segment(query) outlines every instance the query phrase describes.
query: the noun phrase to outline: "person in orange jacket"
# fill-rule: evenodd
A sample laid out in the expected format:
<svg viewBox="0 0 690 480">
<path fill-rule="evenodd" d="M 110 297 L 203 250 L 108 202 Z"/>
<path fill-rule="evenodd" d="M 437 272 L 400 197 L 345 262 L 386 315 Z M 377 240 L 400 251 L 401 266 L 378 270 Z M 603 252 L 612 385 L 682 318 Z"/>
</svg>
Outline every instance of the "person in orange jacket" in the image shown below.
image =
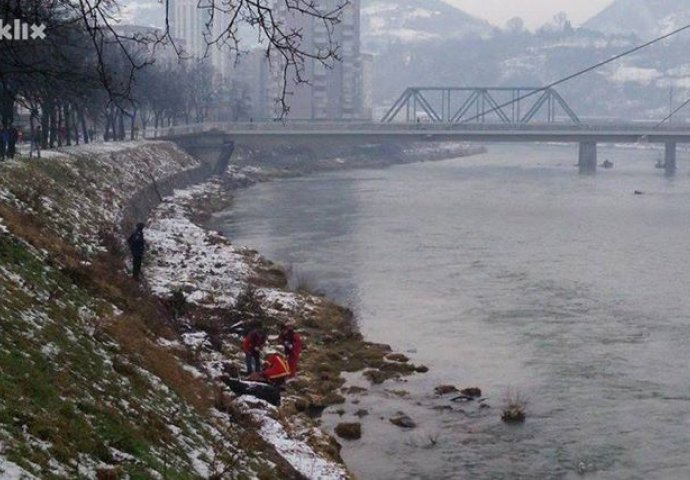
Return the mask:
<svg viewBox="0 0 690 480">
<path fill-rule="evenodd" d="M 263 369 L 259 372 L 254 372 L 249 378 L 249 380 L 256 381 L 263 381 L 275 385 L 281 385 L 290 375 L 290 368 L 287 360 L 284 355 L 274 351 L 269 351 L 263 365 Z"/>
<path fill-rule="evenodd" d="M 302 340 L 300 335 L 295 330 L 295 326 L 291 323 L 287 323 L 282 328 L 278 340 L 282 345 L 289 364 L 290 372 L 290 377 L 294 377 L 296 375 L 298 368 L 298 364 L 302 349 Z"/>
<path fill-rule="evenodd" d="M 242 344 L 242 348 L 245 355 L 247 374 L 250 375 L 255 372 L 259 372 L 261 369 L 261 351 L 266 341 L 266 335 L 262 330 L 257 328 L 250 331 L 244 338 Z"/>
</svg>

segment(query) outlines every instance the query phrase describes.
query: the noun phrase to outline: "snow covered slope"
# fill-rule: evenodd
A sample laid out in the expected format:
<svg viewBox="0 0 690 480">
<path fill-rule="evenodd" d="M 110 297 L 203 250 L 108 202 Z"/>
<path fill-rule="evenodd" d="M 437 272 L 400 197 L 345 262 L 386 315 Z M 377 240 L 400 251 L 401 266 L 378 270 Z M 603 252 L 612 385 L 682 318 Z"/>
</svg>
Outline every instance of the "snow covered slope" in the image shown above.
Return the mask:
<svg viewBox="0 0 690 480">
<path fill-rule="evenodd" d="M 609 34 L 633 34 L 642 39 L 650 39 L 659 35 L 670 32 L 685 25 L 690 24 L 690 3 L 686 0 L 615 0 L 610 6 L 584 24 L 583 27 Z"/>
<path fill-rule="evenodd" d="M 476 18 L 439 0 L 363 0 L 361 7 L 362 37 L 362 45 L 364 50 L 377 51 L 390 44 L 398 42 L 409 43 L 430 40 L 443 40 L 451 38 L 460 38 L 468 36 L 486 36 L 491 33 L 492 27 L 488 22 Z"/>
</svg>

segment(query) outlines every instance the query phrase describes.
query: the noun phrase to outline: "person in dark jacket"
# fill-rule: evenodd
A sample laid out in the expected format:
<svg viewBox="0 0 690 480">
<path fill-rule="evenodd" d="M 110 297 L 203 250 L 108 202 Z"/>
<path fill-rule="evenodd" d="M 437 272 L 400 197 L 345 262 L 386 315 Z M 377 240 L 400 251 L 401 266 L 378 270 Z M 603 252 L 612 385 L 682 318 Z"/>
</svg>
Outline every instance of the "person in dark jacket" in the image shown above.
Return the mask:
<svg viewBox="0 0 690 480">
<path fill-rule="evenodd" d="M 242 344 L 242 348 L 245 355 L 247 375 L 249 375 L 255 372 L 259 372 L 261 369 L 261 350 L 265 344 L 266 340 L 266 334 L 260 329 L 252 329 L 244 338 Z"/>
<path fill-rule="evenodd" d="M 18 140 L 19 136 L 19 132 L 15 126 L 10 126 L 9 130 L 8 139 L 7 150 L 6 154 L 9 159 L 13 159 L 16 152 L 16 144 Z"/>
<path fill-rule="evenodd" d="M 41 158 L 41 149 L 42 139 L 43 135 L 41 126 L 39 124 L 34 130 L 31 135 L 31 140 L 30 147 L 29 158 L 33 158 L 33 153 L 36 152 L 37 158 Z"/>
<path fill-rule="evenodd" d="M 139 222 L 136 226 L 136 230 L 131 234 L 127 241 L 132 257 L 132 272 L 134 280 L 139 280 L 139 279 L 144 252 L 146 248 L 146 244 L 143 231 L 145 225 Z"/>
<path fill-rule="evenodd" d="M 6 155 L 7 149 L 9 142 L 9 129 L 4 126 L 0 126 L 0 161 L 4 160 Z"/>
</svg>

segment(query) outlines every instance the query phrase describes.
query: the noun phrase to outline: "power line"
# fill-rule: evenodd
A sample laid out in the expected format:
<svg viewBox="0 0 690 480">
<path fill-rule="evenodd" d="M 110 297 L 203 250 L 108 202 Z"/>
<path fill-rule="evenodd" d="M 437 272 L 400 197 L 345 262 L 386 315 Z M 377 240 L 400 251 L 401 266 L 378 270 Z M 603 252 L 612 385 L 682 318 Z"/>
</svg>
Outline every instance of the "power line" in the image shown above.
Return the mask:
<svg viewBox="0 0 690 480">
<path fill-rule="evenodd" d="M 674 115 L 685 107 L 689 104 L 690 104 L 690 98 L 687 100 L 673 111 L 656 125 L 655 124 L 654 129 L 658 129 L 661 126 L 667 121 L 671 119 Z"/>
<path fill-rule="evenodd" d="M 648 42 L 626 51 L 606 60 L 567 76 L 548 85 L 540 88 L 500 105 L 496 106 L 490 110 L 481 113 L 462 122 L 467 123 L 523 100 L 539 93 L 545 91 L 598 68 L 602 66 L 615 61 L 675 35 L 685 30 L 690 29 L 690 24 L 662 36 L 656 38 Z M 683 107 L 690 103 L 690 99 L 660 123 L 664 122 Z"/>
</svg>

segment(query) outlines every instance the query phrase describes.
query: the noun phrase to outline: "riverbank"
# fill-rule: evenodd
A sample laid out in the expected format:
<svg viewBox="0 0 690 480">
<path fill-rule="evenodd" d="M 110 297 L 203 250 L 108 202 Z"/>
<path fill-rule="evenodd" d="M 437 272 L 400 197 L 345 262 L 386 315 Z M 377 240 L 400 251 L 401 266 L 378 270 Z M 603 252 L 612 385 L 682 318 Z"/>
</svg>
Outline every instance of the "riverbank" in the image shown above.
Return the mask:
<svg viewBox="0 0 690 480">
<path fill-rule="evenodd" d="M 383 168 L 394 165 L 449 159 L 484 153 L 486 149 L 480 145 L 452 142 L 392 142 L 365 144 L 339 144 L 280 146 L 263 147 L 254 145 L 239 145 L 232 156 L 232 164 L 238 167 L 253 167 L 260 166 L 264 174 L 264 178 L 275 178 L 283 176 L 294 176 L 320 172 L 362 168 Z"/>
<path fill-rule="evenodd" d="M 316 430 L 319 415 L 326 407 L 346 402 L 343 373 L 361 371 L 371 384 L 380 384 L 387 380 L 427 370 L 424 366 L 413 366 L 404 355 L 393 353 L 389 346 L 366 342 L 359 331 L 352 312 L 300 286 L 288 290 L 288 272 L 260 256 L 255 250 L 234 247 L 230 241 L 217 233 L 200 228 L 211 214 L 231 204 L 233 190 L 274 178 L 303 174 L 304 168 L 293 168 L 304 160 L 302 153 L 291 159 L 283 157 L 281 166 L 264 158 L 255 150 L 240 150 L 235 158 L 252 165 L 243 167 L 231 166 L 226 174 L 207 183 L 177 193 L 153 212 L 148 231 L 153 243 L 159 246 L 152 254 L 149 278 L 151 289 L 161 298 L 176 298 L 185 314 L 181 321 L 186 331 L 182 335 L 194 340 L 199 368 L 208 377 L 218 379 L 227 369 L 227 365 L 240 366 L 243 361 L 237 329 L 257 321 L 271 333 L 274 342 L 281 324 L 294 321 L 306 344 L 298 377 L 288 383 L 279 415 L 287 429 L 311 425 L 312 431 L 305 436 L 317 451 L 334 461 L 341 462 L 338 442 Z M 408 149 L 406 162 L 417 161 L 425 155 L 443 159 L 472 154 L 482 149 L 465 147 Z M 327 169 L 360 167 L 364 165 L 381 166 L 380 159 L 371 157 L 367 165 L 363 156 L 356 161 L 326 156 Z"/>
<path fill-rule="evenodd" d="M 386 346 L 363 344 L 350 312 L 319 297 L 285 291 L 286 274 L 251 251 L 235 251 L 227 239 L 199 228 L 190 219 L 199 219 L 198 201 L 206 202 L 215 195 L 201 189 L 179 195 L 155 210 L 150 231 L 151 248 L 143 286 L 128 278 L 120 226 L 142 212 L 130 209 L 132 198 L 142 192 L 160 196 L 159 187 L 172 187 L 171 177 L 191 182 L 209 168 L 166 142 L 139 142 L 66 148 L 40 160 L 19 159 L 0 165 L 0 314 L 2 330 L 0 341 L 0 469 L 13 478 L 136 478 L 208 478 L 229 473 L 254 478 L 349 478 L 349 474 L 339 461 L 337 444 L 319 432 L 309 415 L 338 400 L 339 370 L 371 366 L 392 376 L 413 370 L 407 363 L 384 358 L 390 353 Z M 303 374 L 289 386 L 284 407 L 274 411 L 264 402 L 236 401 L 226 395 L 213 379 L 225 361 L 237 366 L 238 337 L 215 337 L 215 329 L 244 315 L 271 314 L 270 325 L 297 316 L 308 343 L 303 362 Z M 218 249 L 220 262 L 198 264 L 238 281 L 217 303 L 212 292 L 218 276 L 204 270 L 204 278 L 187 277 L 205 289 L 195 294 L 171 282 L 182 277 L 181 265 L 194 264 L 193 246 L 204 256 Z M 251 169 L 228 176 L 234 187 L 247 181 Z M 173 257 L 180 261 L 167 267 L 156 262 Z M 243 298 L 244 306 L 229 308 L 232 299 Z M 139 197 L 143 210 L 152 202 Z"/>
</svg>

